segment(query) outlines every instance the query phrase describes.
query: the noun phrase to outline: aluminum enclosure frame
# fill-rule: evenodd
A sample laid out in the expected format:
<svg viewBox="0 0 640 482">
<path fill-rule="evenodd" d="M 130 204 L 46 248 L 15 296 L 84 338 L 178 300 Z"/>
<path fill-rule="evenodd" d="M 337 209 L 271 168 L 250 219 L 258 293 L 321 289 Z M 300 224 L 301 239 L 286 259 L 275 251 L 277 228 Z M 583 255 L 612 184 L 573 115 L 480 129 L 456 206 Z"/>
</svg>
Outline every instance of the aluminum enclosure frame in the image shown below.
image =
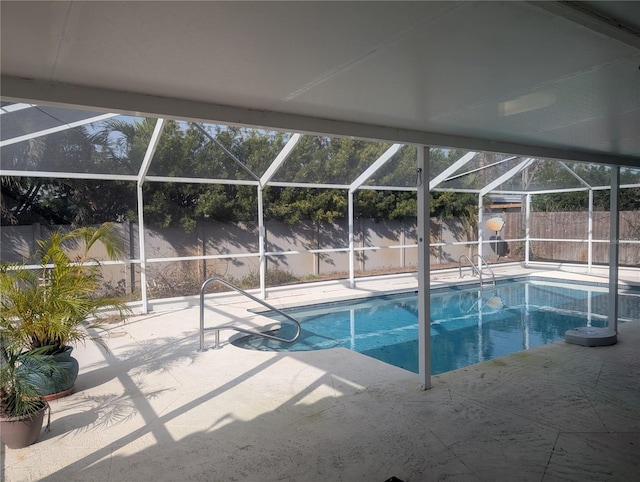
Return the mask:
<svg viewBox="0 0 640 482">
<path fill-rule="evenodd" d="M 429 271 L 429 229 L 424 220 L 429 211 L 428 207 L 429 191 L 434 190 L 444 190 L 440 184 L 458 176 L 458 172 L 474 158 L 476 151 L 469 152 L 428 183 L 429 175 L 429 145 L 417 145 L 418 158 L 416 162 L 417 178 L 415 187 L 402 188 L 391 186 L 373 186 L 364 184 L 373 174 L 390 160 L 403 145 L 399 143 L 394 144 L 356 179 L 348 184 L 317 184 L 272 181 L 274 175 L 291 153 L 303 134 L 299 132 L 294 133 L 289 141 L 272 162 L 262 177 L 254 176 L 255 180 L 236 180 L 177 178 L 147 175 L 164 126 L 165 118 L 158 118 L 141 166 L 137 175 L 124 175 L 58 172 L 4 170 L 1 175 L 12 176 L 117 180 L 136 181 L 140 230 L 140 259 L 129 261 L 140 264 L 142 292 L 142 309 L 145 313 L 148 309 L 146 285 L 146 266 L 153 262 L 201 259 L 217 259 L 240 256 L 203 256 L 154 259 L 148 258 L 145 251 L 143 206 L 144 201 L 143 186 L 146 181 L 220 184 L 231 183 L 255 186 L 258 194 L 259 253 L 247 253 L 242 256 L 258 256 L 260 261 L 260 293 L 263 298 L 267 297 L 265 277 L 267 256 L 294 254 L 302 251 L 266 252 L 265 246 L 262 192 L 267 186 L 283 186 L 343 189 L 347 193 L 349 209 L 349 247 L 303 251 L 307 253 L 349 252 L 349 283 L 352 288 L 356 288 L 354 259 L 356 252 L 368 249 L 380 249 L 381 247 L 355 249 L 354 241 L 353 194 L 360 189 L 401 190 L 416 191 L 419 199 L 418 234 L 418 245 L 404 245 L 404 247 L 418 247 L 419 257 L 419 291 L 428 293 L 429 277 L 424 275 Z M 467 191 L 477 193 L 479 198 L 479 222 L 478 251 L 481 255 L 485 242 L 482 238 L 482 197 L 491 192 L 526 195 L 527 222 L 525 240 L 527 247 L 532 240 L 529 236 L 530 208 L 531 196 L 548 192 L 589 191 L 589 269 L 591 269 L 593 240 L 591 234 L 593 212 L 593 189 L 609 189 L 609 185 L 593 187 L 563 164 L 581 184 L 581 188 L 560 189 L 549 191 L 535 191 L 497 190 L 500 186 L 534 162 L 534 158 L 527 158 L 498 178 L 494 179 L 481 189 Z M 425 389 L 430 387 L 429 340 L 427 325 L 429 309 L 428 297 L 423 297 L 419 300 L 420 326 L 420 385 Z M 611 242 L 611 272 L 617 273 L 617 247 L 619 240 Z M 31 139 L 63 130 L 59 128 L 54 131 L 39 131 L 27 136 Z M 67 129 L 95 121 L 96 117 L 92 117 L 86 122 L 67 124 Z M 7 140 L 4 145 L 10 145 L 25 139 Z M 100 118 L 110 118 L 119 114 L 108 113 Z M 618 309 L 613 307 L 610 315 L 614 317 Z M 618 172 L 620 167 L 614 167 L 611 172 Z M 527 248 L 525 263 L 529 263 Z M 637 187 L 637 185 L 628 185 L 623 187 Z"/>
</svg>

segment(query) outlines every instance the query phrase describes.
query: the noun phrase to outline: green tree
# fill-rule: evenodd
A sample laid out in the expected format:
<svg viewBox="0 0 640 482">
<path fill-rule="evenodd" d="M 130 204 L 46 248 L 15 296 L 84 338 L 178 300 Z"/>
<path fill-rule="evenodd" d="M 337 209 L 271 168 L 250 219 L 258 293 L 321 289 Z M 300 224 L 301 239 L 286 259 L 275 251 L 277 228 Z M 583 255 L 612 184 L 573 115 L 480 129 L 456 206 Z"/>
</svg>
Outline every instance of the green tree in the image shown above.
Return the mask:
<svg viewBox="0 0 640 482">
<path fill-rule="evenodd" d="M 588 191 L 565 192 L 549 193 L 533 196 L 533 209 L 539 211 L 584 211 L 588 209 L 589 203 Z M 609 186 L 611 181 L 611 172 L 608 166 L 602 165 L 578 163 L 570 163 L 566 166 L 573 171 L 590 186 L 596 187 L 603 186 Z M 544 168 L 535 173 L 539 183 L 554 182 L 556 187 L 565 186 L 571 186 L 578 181 L 558 162 L 546 161 Z M 634 187 L 619 190 L 619 211 L 628 211 L 640 209 L 640 188 Z M 595 210 L 607 212 L 610 208 L 610 191 L 606 189 L 598 189 L 593 191 L 593 205 Z M 622 169 L 620 179 L 621 184 L 636 184 L 640 182 L 640 172 L 632 169 Z"/>
<path fill-rule="evenodd" d="M 135 189 L 131 182 L 106 181 L 59 178 L 36 178 L 23 177 L 14 179 L 2 178 L 2 224 L 27 224 L 32 223 L 81 225 L 109 221 L 122 220 L 135 204 Z M 85 173 L 95 172 L 106 173 L 122 173 L 122 167 L 117 164 L 121 161 L 110 155 L 106 145 L 86 125 L 8 146 L 2 150 L 2 165 L 29 171 L 57 171 Z"/>
</svg>

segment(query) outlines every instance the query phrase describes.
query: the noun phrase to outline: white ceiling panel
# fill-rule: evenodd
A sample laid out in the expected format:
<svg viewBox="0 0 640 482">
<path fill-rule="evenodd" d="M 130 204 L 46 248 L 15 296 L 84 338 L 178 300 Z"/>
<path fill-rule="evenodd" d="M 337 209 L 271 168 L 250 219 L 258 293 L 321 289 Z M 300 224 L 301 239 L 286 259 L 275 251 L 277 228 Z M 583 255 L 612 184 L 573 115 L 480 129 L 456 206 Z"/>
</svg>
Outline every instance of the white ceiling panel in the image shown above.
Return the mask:
<svg viewBox="0 0 640 482">
<path fill-rule="evenodd" d="M 281 128 L 322 131 L 330 121 L 335 133 L 367 135 L 367 128 L 386 139 L 439 139 L 468 148 L 516 145 L 566 157 L 585 158 L 595 154 L 617 163 L 640 165 L 640 133 L 636 131 L 640 106 L 640 2 L 153 2 L 19 2 L 1 1 L 2 24 L 1 93 L 4 99 L 77 104 L 87 108 L 116 109 L 160 115 L 183 115 L 220 121 L 255 124 Z"/>
</svg>

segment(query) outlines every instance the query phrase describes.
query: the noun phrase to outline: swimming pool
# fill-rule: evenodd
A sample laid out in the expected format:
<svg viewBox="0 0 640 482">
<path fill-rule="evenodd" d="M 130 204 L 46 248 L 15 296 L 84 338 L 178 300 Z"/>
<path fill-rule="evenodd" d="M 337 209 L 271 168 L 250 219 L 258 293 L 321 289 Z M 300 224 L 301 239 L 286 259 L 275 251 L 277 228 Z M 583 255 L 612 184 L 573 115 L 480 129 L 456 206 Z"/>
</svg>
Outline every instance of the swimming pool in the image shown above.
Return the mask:
<svg viewBox="0 0 640 482">
<path fill-rule="evenodd" d="M 431 290 L 431 341 L 432 373 L 437 374 L 563 339 L 566 330 L 580 326 L 607 326 L 608 294 L 606 287 L 583 285 L 568 285 L 558 282 L 529 279 L 525 281 L 509 280 L 500 282 L 494 287 L 484 289 L 455 287 Z M 284 310 L 302 323 L 302 333 L 296 342 L 287 344 L 255 336 L 245 336 L 233 341 L 235 345 L 245 348 L 269 351 L 300 351 L 344 347 L 414 372 L 418 373 L 418 322 L 417 291 L 342 302 L 320 304 Z M 640 317 L 640 291 L 623 290 L 619 295 L 619 316 L 621 321 L 636 320 Z M 290 337 L 295 329 L 285 321 L 279 331 L 280 336 Z M 278 320 L 277 314 L 263 313 Z"/>
</svg>

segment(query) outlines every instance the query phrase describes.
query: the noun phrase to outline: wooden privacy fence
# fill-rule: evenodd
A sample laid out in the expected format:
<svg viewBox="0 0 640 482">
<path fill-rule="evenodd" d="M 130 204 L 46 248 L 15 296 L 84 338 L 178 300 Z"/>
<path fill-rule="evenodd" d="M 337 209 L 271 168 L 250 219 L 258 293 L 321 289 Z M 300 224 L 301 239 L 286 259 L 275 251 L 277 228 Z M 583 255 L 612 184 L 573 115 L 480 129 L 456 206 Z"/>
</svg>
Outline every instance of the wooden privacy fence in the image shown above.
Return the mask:
<svg viewBox="0 0 640 482">
<path fill-rule="evenodd" d="M 530 220 L 530 260 L 587 263 L 589 250 L 589 212 L 532 212 Z M 619 264 L 630 266 L 640 266 L 640 211 L 625 211 L 619 213 Z M 610 214 L 607 210 L 593 212 L 591 232 L 592 246 L 592 264 L 609 264 Z M 501 236 L 506 239 L 523 239 L 525 235 L 525 216 L 521 213 L 504 213 L 505 227 Z M 524 253 L 524 242 L 520 243 L 512 243 L 511 252 L 515 246 Z"/>
<path fill-rule="evenodd" d="M 244 287 L 254 287 L 258 281 L 259 265 L 258 229 L 256 225 L 235 225 L 208 221 L 189 234 L 178 228 L 146 230 L 147 284 L 151 298 L 197 294 L 200 282 L 208 276 L 222 276 L 231 281 L 241 281 Z M 265 247 L 270 286 L 305 279 L 346 277 L 349 269 L 349 246 L 347 222 L 321 223 L 305 222 L 292 225 L 267 221 L 265 228 Z M 418 263 L 415 221 L 394 221 L 376 222 L 366 219 L 357 219 L 354 225 L 355 271 L 360 275 L 417 270 Z M 531 213 L 530 232 L 530 260 L 581 263 L 588 262 L 589 244 L 589 224 L 588 213 L 579 212 Z M 471 256 L 477 253 L 478 230 L 467 230 L 460 222 L 431 218 L 431 269 L 455 267 L 461 255 Z M 498 234 L 483 227 L 483 255 L 489 263 L 525 260 L 525 216 L 521 213 L 504 213 L 505 226 Z M 123 223 L 121 227 L 127 253 L 125 263 L 105 267 L 105 282 L 110 288 L 131 293 L 139 290 L 140 274 L 138 225 L 134 223 Z M 47 234 L 44 226 L 30 226 L 3 226 L 2 231 L 2 261 L 21 262 L 28 259 L 37 249 L 36 240 Z M 620 264 L 630 266 L 640 266 L 640 212 L 620 212 Z M 594 212 L 592 226 L 592 264 L 607 264 L 609 259 L 609 212 Z M 496 252 L 496 243 L 490 240 L 497 235 L 506 242 L 507 254 Z M 484 220 L 496 215 L 485 213 Z"/>
</svg>

